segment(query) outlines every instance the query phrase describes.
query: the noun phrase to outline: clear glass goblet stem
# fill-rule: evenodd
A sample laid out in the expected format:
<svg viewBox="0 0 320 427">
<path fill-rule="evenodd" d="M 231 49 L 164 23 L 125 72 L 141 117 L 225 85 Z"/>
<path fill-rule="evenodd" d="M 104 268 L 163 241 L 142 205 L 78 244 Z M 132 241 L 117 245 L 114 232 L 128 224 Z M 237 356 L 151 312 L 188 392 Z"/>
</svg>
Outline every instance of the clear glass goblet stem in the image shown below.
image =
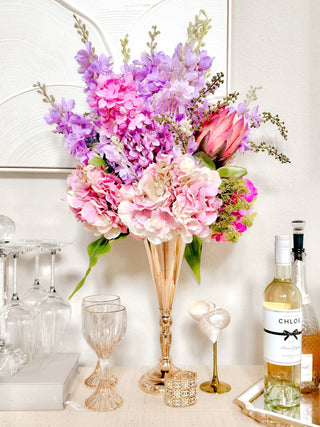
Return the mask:
<svg viewBox="0 0 320 427">
<path fill-rule="evenodd" d="M 51 253 L 51 265 L 50 282 L 50 288 L 49 292 L 54 293 L 56 292 L 55 287 L 55 264 L 56 254 L 56 250 L 52 250 Z"/>
<path fill-rule="evenodd" d="M 108 374 L 108 364 L 110 356 L 121 340 L 124 335 L 126 328 L 126 310 L 124 306 L 117 304 L 100 303 L 88 306 L 82 310 L 83 320 L 83 333 L 87 342 L 96 353 L 100 363 L 100 376 L 99 383 L 94 392 L 84 403 L 90 409 L 98 411 L 107 411 L 114 410 L 122 404 L 122 399 L 111 386 Z"/>
<path fill-rule="evenodd" d="M 101 411 L 106 411 L 110 410 L 115 409 L 123 404 L 123 400 L 113 388 L 110 380 L 109 371 L 109 359 L 104 359 L 99 356 L 100 373 L 100 377 L 99 382 L 94 393 L 90 397 L 86 399 L 85 404 L 89 408 Z M 99 406 L 97 409 L 97 398 L 99 401 Z"/>
<path fill-rule="evenodd" d="M 40 341 L 39 346 L 42 352 L 49 353 L 61 351 L 64 336 L 70 321 L 71 315 L 71 305 L 66 301 L 56 292 L 55 283 L 55 267 L 56 249 L 51 249 L 51 260 L 50 283 L 49 291 L 43 300 L 39 303 L 38 307 L 40 327 Z"/>
<path fill-rule="evenodd" d="M 6 260 L 6 255 L 2 253 L 0 253 L 0 310 L 6 303 L 7 298 L 6 287 L 6 269 L 7 265 Z M 4 339 L 3 341 L 4 335 L 4 319 L 0 318 L 0 341 L 2 341 L 2 346 L 6 345 L 5 344 Z"/>
<path fill-rule="evenodd" d="M 34 277 L 34 282 L 35 284 L 39 284 L 40 282 L 40 256 L 39 252 L 36 252 L 35 257 L 35 265 L 34 272 L 35 270 Z"/>
<path fill-rule="evenodd" d="M 95 295 L 90 295 L 83 298 L 82 304 L 82 308 L 83 308 L 91 304 L 98 303 L 107 303 L 120 304 L 120 298 L 118 295 L 110 294 L 97 294 Z M 94 370 L 84 381 L 85 385 L 89 387 L 95 387 L 98 385 L 100 378 L 100 364 L 99 359 Z M 111 386 L 114 386 L 118 381 L 117 377 L 113 374 L 109 372 L 109 381 Z"/>
<path fill-rule="evenodd" d="M 18 254 L 14 253 L 16 254 L 13 254 L 13 285 L 12 300 L 19 300 L 18 294 L 17 281 L 17 266 Z"/>
<path fill-rule="evenodd" d="M 18 294 L 17 271 L 18 257 L 20 252 L 14 252 L 12 255 L 13 266 L 12 275 L 12 295 L 11 300 L 4 305 L 0 312 L 1 316 L 4 320 L 5 335 L 6 335 L 5 341 L 13 346 L 14 348 L 19 349 L 25 354 L 26 360 L 30 361 L 34 354 L 35 338 L 35 334 L 36 330 L 35 326 L 36 316 L 34 311 L 20 301 Z"/>
<path fill-rule="evenodd" d="M 6 270 L 7 266 L 6 259 L 7 259 L 5 254 L 0 252 L 0 309 L 6 302 L 7 298 L 6 279 L 7 275 L 6 274 Z"/>
</svg>

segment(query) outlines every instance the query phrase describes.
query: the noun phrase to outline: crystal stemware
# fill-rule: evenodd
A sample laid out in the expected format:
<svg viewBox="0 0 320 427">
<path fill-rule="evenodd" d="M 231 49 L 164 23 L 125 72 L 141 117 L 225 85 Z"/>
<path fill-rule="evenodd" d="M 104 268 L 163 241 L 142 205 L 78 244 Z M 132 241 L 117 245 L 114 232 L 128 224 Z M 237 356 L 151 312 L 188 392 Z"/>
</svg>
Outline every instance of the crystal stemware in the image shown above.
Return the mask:
<svg viewBox="0 0 320 427">
<path fill-rule="evenodd" d="M 86 399 L 85 404 L 89 409 L 100 411 L 107 411 L 115 409 L 121 405 L 123 401 L 121 397 L 116 393 L 115 388 L 110 385 L 108 373 L 108 362 L 111 354 L 120 342 L 126 331 L 126 308 L 121 305 L 106 303 L 90 305 L 82 309 L 83 323 L 82 321 L 83 330 L 83 334 L 87 342 L 96 353 L 99 359 L 101 368 L 101 374 L 99 383 L 94 392 L 90 397 Z"/>
<path fill-rule="evenodd" d="M 7 345 L 11 345 L 15 349 L 20 349 L 22 353 L 24 353 L 27 361 L 30 361 L 33 355 L 35 346 L 36 320 L 35 312 L 22 302 L 20 300 L 18 295 L 17 274 L 17 269 L 18 255 L 31 248 L 27 245 L 20 244 L 21 246 L 18 245 L 11 248 L 13 265 L 12 294 L 11 300 L 6 303 L 0 310 L 0 323 L 2 328 L 1 337 Z"/>
<path fill-rule="evenodd" d="M 27 363 L 27 359 L 25 354 L 19 349 L 15 349 L 12 345 L 6 344 L 4 340 L 0 339 L 0 376 L 11 376 L 15 374 Z"/>
<path fill-rule="evenodd" d="M 0 215 L 0 243 L 6 243 L 10 242 L 15 233 L 15 222 L 10 218 L 4 215 Z"/>
<path fill-rule="evenodd" d="M 41 245 L 40 243 L 36 245 L 35 259 L 34 276 L 33 284 L 24 294 L 22 298 L 23 302 L 27 305 L 32 309 L 36 309 L 40 302 L 44 299 L 47 294 L 44 288 L 40 283 L 40 257 Z"/>
<path fill-rule="evenodd" d="M 7 303 L 8 294 L 7 296 L 7 275 L 8 257 L 11 253 L 13 249 L 12 245 L 10 242 L 15 232 L 15 224 L 12 219 L 4 215 L 0 215 L 0 309 Z M 6 319 L 0 316 L 0 376 L 9 376 L 13 375 L 23 367 L 27 362 L 27 356 L 19 349 L 14 348 L 13 346 L 5 342 L 6 334 Z"/>
<path fill-rule="evenodd" d="M 40 335 L 40 351 L 45 353 L 58 352 L 62 346 L 62 341 L 67 327 L 70 321 L 71 315 L 71 305 L 66 301 L 56 292 L 55 277 L 55 262 L 58 245 L 52 247 L 50 251 L 51 253 L 51 264 L 50 287 L 49 291 L 39 304 L 38 306 Z"/>
<path fill-rule="evenodd" d="M 107 303 L 120 304 L 120 297 L 116 295 L 110 294 L 95 294 L 97 295 L 92 295 L 84 297 L 82 301 L 82 309 L 89 305 L 100 303 Z M 98 385 L 100 377 L 100 363 L 98 359 L 96 366 L 94 370 L 90 375 L 84 382 L 87 386 L 91 387 L 95 387 Z M 115 375 L 109 374 L 109 381 L 112 386 L 117 383 L 117 379 Z"/>
</svg>

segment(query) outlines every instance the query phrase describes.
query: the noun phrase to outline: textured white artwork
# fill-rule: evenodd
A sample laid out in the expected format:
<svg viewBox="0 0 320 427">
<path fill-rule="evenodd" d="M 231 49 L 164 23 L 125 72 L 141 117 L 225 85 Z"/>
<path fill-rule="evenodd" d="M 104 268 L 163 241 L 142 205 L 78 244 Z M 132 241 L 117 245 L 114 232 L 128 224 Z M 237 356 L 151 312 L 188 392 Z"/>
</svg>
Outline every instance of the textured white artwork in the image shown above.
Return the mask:
<svg viewBox="0 0 320 427">
<path fill-rule="evenodd" d="M 77 72 L 77 64 L 74 60 L 75 53 L 83 47 L 74 25 L 73 13 L 77 14 L 85 22 L 90 34 L 90 38 L 98 54 L 104 53 L 113 57 L 115 71 L 119 72 L 121 61 L 121 51 L 120 40 L 128 33 L 132 59 L 138 58 L 146 46 L 149 31 L 154 24 L 161 31 L 157 48 L 171 55 L 177 43 L 186 39 L 186 28 L 200 9 L 204 9 L 212 21 L 212 28 L 206 40 L 206 48 L 209 54 L 215 57 L 213 68 L 214 72 L 223 71 L 227 78 L 228 70 L 228 0 L 201 0 L 197 1 L 183 0 L 106 0 L 102 1 L 84 0 L 65 1 L 61 0 L 0 0 L 0 51 L 1 59 L 0 98 L 0 171 L 14 171 L 31 170 L 56 171 L 67 170 L 74 167 L 76 163 L 63 146 L 63 137 L 54 134 L 42 118 L 48 109 L 48 104 L 43 103 L 40 96 L 33 88 L 33 84 L 39 81 L 47 84 L 49 93 L 53 94 L 58 102 L 63 97 L 67 99 L 72 98 L 76 100 L 76 111 L 83 112 L 87 110 L 81 78 Z M 219 95 L 224 95 L 227 89 L 227 85 L 220 89 Z"/>
</svg>

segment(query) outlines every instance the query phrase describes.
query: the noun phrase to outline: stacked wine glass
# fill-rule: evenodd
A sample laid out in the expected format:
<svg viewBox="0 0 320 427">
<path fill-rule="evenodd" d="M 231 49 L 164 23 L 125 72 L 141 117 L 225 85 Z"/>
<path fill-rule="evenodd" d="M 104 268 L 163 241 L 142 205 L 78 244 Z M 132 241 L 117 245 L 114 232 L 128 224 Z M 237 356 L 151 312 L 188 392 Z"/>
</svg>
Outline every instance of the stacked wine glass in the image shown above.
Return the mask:
<svg viewBox="0 0 320 427">
<path fill-rule="evenodd" d="M 55 258 L 57 251 L 61 250 L 64 244 L 54 241 L 42 241 L 32 240 L 12 241 L 15 231 L 15 223 L 9 218 L 0 214 L 0 353 L 0 376 L 6 376 L 13 375 L 34 358 L 37 353 L 57 352 L 61 349 L 62 339 L 71 316 L 71 306 L 55 291 Z M 18 260 L 21 255 L 31 251 L 35 253 L 35 278 L 32 286 L 24 295 L 21 300 L 18 292 Z M 51 274 L 50 287 L 48 292 L 41 286 L 39 270 L 40 254 L 44 252 L 51 252 Z M 9 287 L 12 287 L 12 296 L 8 298 Z"/>
</svg>

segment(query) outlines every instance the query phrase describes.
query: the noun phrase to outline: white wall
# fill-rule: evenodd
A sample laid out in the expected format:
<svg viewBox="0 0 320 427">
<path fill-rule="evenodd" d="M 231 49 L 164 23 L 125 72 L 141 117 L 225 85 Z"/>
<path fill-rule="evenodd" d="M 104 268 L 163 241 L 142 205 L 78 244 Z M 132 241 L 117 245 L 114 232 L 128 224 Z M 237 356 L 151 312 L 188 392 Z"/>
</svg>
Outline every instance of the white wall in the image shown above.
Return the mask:
<svg viewBox="0 0 320 427">
<path fill-rule="evenodd" d="M 320 133 L 319 114 L 319 71 L 320 66 L 318 28 L 320 13 L 320 3 L 316 0 L 233 0 L 232 10 L 231 59 L 231 88 L 239 90 L 244 97 L 249 85 L 264 86 L 259 93 L 259 102 L 263 110 L 278 113 L 288 126 L 290 139 L 282 148 L 292 161 L 290 165 L 283 165 L 266 155 L 250 153 L 237 160 L 249 169 L 249 176 L 258 188 L 259 194 L 256 204 L 257 216 L 254 227 L 247 231 L 236 245 L 221 243 L 205 244 L 203 254 L 201 287 L 197 285 L 186 264 L 184 264 L 174 302 L 174 317 L 172 355 L 177 365 L 196 364 L 209 364 L 211 360 L 211 346 L 187 313 L 187 304 L 194 299 L 206 298 L 229 310 L 232 318 L 230 326 L 224 331 L 219 344 L 219 358 L 223 364 L 253 364 L 262 362 L 261 307 L 263 289 L 273 276 L 273 236 L 277 233 L 291 233 L 290 220 L 303 219 L 307 220 L 306 243 L 308 252 L 308 284 L 317 314 L 320 315 L 318 279 L 318 222 L 319 198 L 318 138 Z M 154 365 L 159 356 L 157 303 L 142 243 L 128 238 L 114 244 L 110 253 L 100 260 L 88 279 L 86 285 L 72 300 L 73 313 L 71 326 L 66 342 L 66 350 L 81 351 L 81 364 L 95 364 L 95 356 L 81 337 L 80 305 L 83 295 L 101 292 L 119 293 L 128 310 L 128 328 L 126 336 L 114 355 L 114 363 L 124 365 Z M 66 186 L 64 175 L 1 173 L 0 178 L 0 213 L 10 216 L 17 222 L 17 237 L 50 237 L 72 242 L 57 259 L 57 288 L 66 298 L 87 269 L 86 245 L 93 239 L 73 218 L 63 200 Z M 20 279 L 21 289 L 25 291 L 32 281 L 32 269 L 29 258 L 21 260 Z M 43 258 L 42 281 L 47 284 L 47 259 Z"/>
</svg>

